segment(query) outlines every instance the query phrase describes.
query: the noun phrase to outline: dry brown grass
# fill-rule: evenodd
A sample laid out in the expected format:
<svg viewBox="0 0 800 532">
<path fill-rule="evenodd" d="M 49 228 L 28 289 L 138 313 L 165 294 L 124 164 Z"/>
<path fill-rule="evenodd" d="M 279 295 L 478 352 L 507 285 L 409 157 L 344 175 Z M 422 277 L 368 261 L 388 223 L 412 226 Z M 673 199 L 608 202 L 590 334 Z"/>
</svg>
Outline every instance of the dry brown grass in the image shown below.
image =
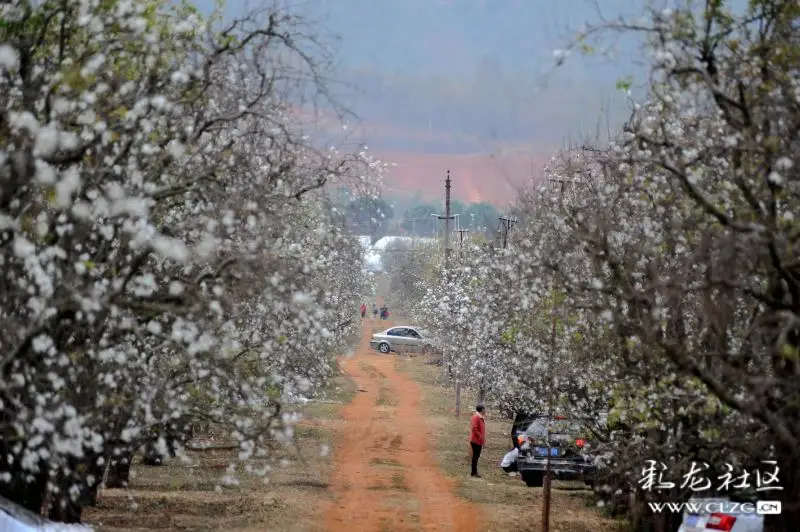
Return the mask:
<svg viewBox="0 0 800 532">
<path fill-rule="evenodd" d="M 542 488 L 529 488 L 518 478 L 511 478 L 499 468 L 499 463 L 505 453 L 511 448 L 510 435 L 510 421 L 489 410 L 487 414 L 487 445 L 481 457 L 479 467 L 483 479 L 470 479 L 469 474 L 469 418 L 475 403 L 475 396 L 469 393 L 462 394 L 462 408 L 461 419 L 455 419 L 455 399 L 453 391 L 437 385 L 442 369 L 425 363 L 429 357 L 397 358 L 398 368 L 410 374 L 423 387 L 422 403 L 425 415 L 433 427 L 431 446 L 436 449 L 438 461 L 445 473 L 457 479 L 459 495 L 478 506 L 483 513 L 486 529 L 494 532 L 515 531 L 539 531 L 541 522 Z M 592 493 L 584 487 L 582 482 L 561 482 L 555 481 L 551 509 L 551 532 L 616 532 L 624 530 L 624 523 L 603 517 L 596 507 Z"/>
<path fill-rule="evenodd" d="M 326 502 L 330 500 L 327 481 L 332 467 L 330 456 L 324 452 L 331 447 L 332 430 L 339 418 L 339 411 L 355 392 L 352 382 L 348 377 L 338 377 L 333 381 L 326 401 L 313 403 L 300 408 L 305 420 L 296 428 L 293 445 L 280 451 L 266 484 L 264 477 L 238 469 L 235 476 L 240 484 L 231 486 L 222 482 L 229 464 L 236 459 L 236 451 L 217 451 L 189 452 L 189 463 L 174 459 L 159 467 L 149 467 L 137 463 L 133 469 L 130 490 L 106 490 L 101 496 L 98 506 L 85 511 L 85 521 L 100 531 L 135 532 L 149 530 L 172 531 L 191 531 L 214 530 L 312 532 L 324 530 L 322 513 Z M 247 463 L 257 469 L 262 464 L 251 460 Z"/>
<path fill-rule="evenodd" d="M 162 467 L 149 467 L 138 464 L 134 467 L 131 490 L 107 490 L 102 495 L 98 507 L 87 510 L 84 519 L 98 530 L 112 532 L 234 530 L 241 532 L 274 530 L 284 532 L 320 532 L 325 529 L 324 511 L 332 499 L 328 484 L 332 466 L 331 456 L 323 456 L 322 447 L 330 448 L 333 432 L 341 423 L 340 410 L 357 392 L 352 381 L 344 376 L 334 380 L 327 400 L 301 407 L 305 420 L 297 427 L 293 446 L 282 451 L 267 484 L 260 476 L 237 470 L 238 486 L 225 486 L 221 481 L 235 456 L 233 451 L 209 451 L 190 453 L 190 463 L 172 460 Z M 487 531 L 539 531 L 542 489 L 526 487 L 520 480 L 508 477 L 497 466 L 510 443 L 508 435 L 509 421 L 488 412 L 489 443 L 481 460 L 482 480 L 470 480 L 467 437 L 468 417 L 475 399 L 468 394 L 463 397 L 463 412 L 460 421 L 453 417 L 453 392 L 436 385 L 441 369 L 424 363 L 428 357 L 393 357 L 398 366 L 422 386 L 422 412 L 433 429 L 430 443 L 444 472 L 456 480 L 459 496 L 480 508 Z M 557 482 L 553 497 L 551 528 L 553 532 L 613 532 L 621 529 L 620 523 L 602 517 L 594 507 L 590 492 Z M 370 464 L 387 472 L 386 481 L 372 486 L 376 498 L 388 492 L 406 493 L 409 470 L 393 459 L 373 459 Z M 375 377 L 380 384 L 374 409 L 391 417 L 395 401 L 384 387 L 384 376 L 376 373 Z M 381 522 L 381 530 L 394 530 L 392 522 Z M 400 446 L 402 441 L 389 442 L 389 446 Z M 407 508 L 410 515 L 419 509 Z M 411 497 L 405 504 L 415 504 Z"/>
</svg>

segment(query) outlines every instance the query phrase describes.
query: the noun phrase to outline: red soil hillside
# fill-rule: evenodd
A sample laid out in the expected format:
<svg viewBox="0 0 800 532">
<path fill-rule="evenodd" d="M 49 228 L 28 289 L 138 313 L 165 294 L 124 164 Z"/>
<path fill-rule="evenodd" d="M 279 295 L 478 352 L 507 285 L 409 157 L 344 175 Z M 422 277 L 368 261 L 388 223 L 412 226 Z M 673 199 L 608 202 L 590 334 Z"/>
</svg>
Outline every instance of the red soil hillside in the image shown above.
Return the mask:
<svg viewBox="0 0 800 532">
<path fill-rule="evenodd" d="M 540 176 L 542 167 L 550 157 L 515 153 L 498 155 L 482 154 L 425 154 L 403 153 L 381 153 L 376 155 L 379 159 L 393 165 L 384 181 L 386 192 L 390 194 L 413 194 L 418 192 L 427 199 L 441 198 L 443 193 L 443 185 L 447 169 L 451 171 L 453 199 L 470 202 L 488 202 L 498 205 L 503 205 L 514 199 L 516 190 L 530 182 L 532 176 Z"/>
</svg>

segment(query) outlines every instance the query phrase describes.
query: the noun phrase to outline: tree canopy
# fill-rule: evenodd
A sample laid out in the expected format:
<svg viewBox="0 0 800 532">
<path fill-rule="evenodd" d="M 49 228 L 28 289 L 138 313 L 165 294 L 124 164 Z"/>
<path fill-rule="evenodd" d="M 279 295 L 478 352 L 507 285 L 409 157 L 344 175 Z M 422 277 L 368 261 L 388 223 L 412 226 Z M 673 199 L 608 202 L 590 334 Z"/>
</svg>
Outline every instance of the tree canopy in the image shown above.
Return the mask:
<svg viewBox="0 0 800 532">
<path fill-rule="evenodd" d="M 51 517 L 63 521 L 78 521 L 82 507 L 91 503 L 107 468 L 110 484 L 127 485 L 131 455 L 144 444 L 156 458 L 177 451 L 194 426 L 212 424 L 240 447 L 240 459 L 264 463 L 273 447 L 291 435 L 290 419 L 282 414 L 284 398 L 313 393 L 332 372 L 332 356 L 357 331 L 352 312 L 366 287 L 358 242 L 335 219 L 324 194 L 330 183 L 374 195 L 383 166 L 363 154 L 342 153 L 310 144 L 295 113 L 299 95 L 326 95 L 324 49 L 306 34 L 300 18 L 274 7 L 230 21 L 203 18 L 190 4 L 158 0 L 89 0 L 32 2 L 19 0 L 0 6 L 0 301 L 0 494 L 38 513 L 46 496 L 52 501 Z"/>
<path fill-rule="evenodd" d="M 785 502 L 783 514 L 765 517 L 765 530 L 788 531 L 800 528 L 800 469 L 798 405 L 800 401 L 800 342 L 796 212 L 798 208 L 798 70 L 798 3 L 784 0 L 758 0 L 740 9 L 725 1 L 671 10 L 648 10 L 648 16 L 635 22 L 615 21 L 585 31 L 573 47 L 591 53 L 593 39 L 614 31 L 642 32 L 652 59 L 647 100 L 632 102 L 633 112 L 622 131 L 608 143 L 573 147 L 555 157 L 544 171 L 544 184 L 533 184 L 520 194 L 515 209 L 524 218 L 511 233 L 508 249 L 474 248 L 457 261 L 447 275 L 431 276 L 419 302 L 427 327 L 455 348 L 446 352 L 445 363 L 452 378 L 480 390 L 508 412 L 533 410 L 579 418 L 592 436 L 591 449 L 600 466 L 599 494 L 606 502 L 629 504 L 614 493 L 636 493 L 635 505 L 627 509 L 634 528 L 675 530 L 680 516 L 646 512 L 645 502 L 686 500 L 693 492 L 680 482 L 692 464 L 709 464 L 703 473 L 716 487 L 729 469 L 762 478 L 778 469 L 781 489 L 769 495 Z M 646 489 L 638 482 L 648 459 L 665 463 L 675 487 L 665 491 Z"/>
<path fill-rule="evenodd" d="M 385 199 L 377 197 L 361 197 L 353 200 L 349 203 L 347 208 L 348 214 L 348 223 L 352 231 L 356 234 L 361 234 L 370 235 L 377 238 L 386 234 L 388 230 L 389 223 L 394 217 L 394 212 L 393 208 Z"/>
<path fill-rule="evenodd" d="M 494 232 L 497 226 L 499 213 L 496 207 L 488 203 L 465 203 L 455 200 L 451 202 L 451 215 L 458 215 L 460 219 L 458 223 L 461 228 L 468 229 L 472 232 L 488 235 Z M 444 206 L 436 203 L 421 203 L 411 207 L 404 212 L 401 224 L 402 229 L 417 236 L 436 236 L 438 224 L 433 215 L 444 216 Z"/>
</svg>

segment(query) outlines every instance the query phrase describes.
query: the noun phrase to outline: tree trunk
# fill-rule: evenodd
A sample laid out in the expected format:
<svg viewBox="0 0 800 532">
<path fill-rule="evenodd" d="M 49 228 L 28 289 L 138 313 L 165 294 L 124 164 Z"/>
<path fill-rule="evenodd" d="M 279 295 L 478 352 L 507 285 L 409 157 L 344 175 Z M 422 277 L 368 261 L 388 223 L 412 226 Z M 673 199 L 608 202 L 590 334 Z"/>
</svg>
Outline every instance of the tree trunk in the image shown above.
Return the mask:
<svg viewBox="0 0 800 532">
<path fill-rule="evenodd" d="M 800 530 L 800 459 L 796 455 L 796 451 L 783 449 L 783 453 L 779 451 L 776 460 L 780 468 L 778 476 L 778 484 L 783 490 L 765 491 L 760 493 L 759 499 L 763 501 L 776 500 L 782 503 L 781 513 L 777 515 L 765 515 L 764 526 L 764 532 L 794 532 Z"/>
<path fill-rule="evenodd" d="M 183 445 L 192 438 L 192 427 L 190 423 L 184 423 L 184 420 L 176 420 L 170 424 L 153 427 L 151 436 L 145 444 L 143 462 L 147 466 L 161 466 L 169 456 L 175 457 L 178 445 Z M 166 448 L 164 453 L 164 449 L 159 450 L 159 442 L 162 438 Z"/>
<path fill-rule="evenodd" d="M 678 513 L 655 513 L 651 511 L 648 502 L 653 502 L 649 495 L 638 490 L 631 495 L 629 514 L 630 530 L 637 532 L 672 532 L 676 530 L 680 527 L 683 516 Z M 660 502 L 682 500 L 679 493 L 674 489 L 669 492 L 664 492 Z"/>
<path fill-rule="evenodd" d="M 7 473 L 12 477 L 9 483 L 0 482 L 0 496 L 33 512 L 40 514 L 45 500 L 48 479 L 47 464 L 42 462 L 39 463 L 40 472 L 35 475 L 33 479 L 29 479 L 27 473 L 23 472 L 19 466 L 20 462 L 11 450 L 11 446 L 0 441 L 0 474 Z M 9 462 L 9 455 L 13 457 Z"/>
<path fill-rule="evenodd" d="M 69 459 L 68 464 L 69 468 L 67 472 L 61 472 L 56 479 L 57 492 L 52 493 L 52 505 L 48 515 L 51 520 L 64 523 L 81 523 L 82 509 L 95 503 L 98 486 L 102 482 L 104 458 L 101 454 L 95 453 L 88 449 L 84 449 L 84 455 L 81 459 L 73 458 Z"/>
<path fill-rule="evenodd" d="M 165 458 L 162 454 L 157 451 L 156 446 L 154 441 L 148 441 L 145 445 L 143 453 L 143 457 L 142 464 L 149 466 L 162 466 Z"/>
<path fill-rule="evenodd" d="M 69 494 L 69 490 L 65 493 L 60 493 L 53 501 L 48 517 L 52 521 L 69 524 L 77 524 L 81 522 L 82 507 L 80 497 L 73 499 Z"/>
<path fill-rule="evenodd" d="M 116 488 L 123 489 L 129 487 L 130 477 L 130 472 L 133 456 L 133 452 L 130 447 L 124 446 L 115 448 L 111 451 L 109 459 L 108 472 L 106 479 L 105 487 L 112 489 Z"/>
<path fill-rule="evenodd" d="M 103 455 L 92 454 L 90 471 L 94 481 L 88 486 L 86 497 L 86 506 L 96 506 L 99 488 L 102 483 L 104 474 L 107 468 L 107 458 Z"/>
</svg>

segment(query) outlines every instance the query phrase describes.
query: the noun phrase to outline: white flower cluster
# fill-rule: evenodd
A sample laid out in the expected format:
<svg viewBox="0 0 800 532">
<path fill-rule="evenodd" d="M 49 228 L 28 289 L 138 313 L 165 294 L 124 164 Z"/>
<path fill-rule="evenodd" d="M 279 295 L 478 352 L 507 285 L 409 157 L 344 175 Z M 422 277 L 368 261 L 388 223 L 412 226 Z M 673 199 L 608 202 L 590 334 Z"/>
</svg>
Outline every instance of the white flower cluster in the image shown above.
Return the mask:
<svg viewBox="0 0 800 532">
<path fill-rule="evenodd" d="M 248 16 L 231 23 L 204 19 L 187 3 L 129 0 L 77 0 L 65 3 L 12 1 L 0 7 L 0 124 L 0 368 L 0 494 L 38 510 L 49 489 L 57 519 L 72 520 L 92 498 L 107 466 L 111 477 L 124 484 L 130 457 L 144 443 L 157 458 L 176 451 L 197 424 L 225 431 L 240 445 L 242 458 L 264 457 L 293 421 L 280 413 L 282 399 L 316 391 L 332 371 L 332 357 L 355 332 L 354 310 L 366 284 L 360 263 L 361 247 L 334 217 L 322 193 L 328 184 L 369 189 L 377 184 L 383 165 L 365 155 L 322 150 L 310 143 L 298 123 L 288 89 L 322 77 L 295 32 L 291 14 L 275 12 L 262 17 Z M 306 83 L 299 90 L 322 89 Z"/>
<path fill-rule="evenodd" d="M 800 183 L 798 176 L 798 58 L 797 9 L 781 1 L 752 2 L 745 13 L 735 14 L 721 1 L 701 17 L 688 10 L 657 14 L 652 25 L 614 23 L 616 28 L 647 29 L 653 59 L 649 101 L 639 104 L 619 135 L 606 145 L 566 151 L 552 160 L 539 184 L 518 198 L 519 223 L 510 235 L 508 248 L 476 249 L 448 274 L 425 277 L 426 295 L 421 301 L 428 325 L 448 348 L 446 359 L 452 377 L 485 393 L 508 412 L 554 413 L 581 420 L 593 437 L 607 496 L 633 491 L 645 459 L 663 461 L 675 470 L 697 458 L 719 467 L 733 461 L 747 468 L 769 457 L 791 469 L 781 478 L 784 494 L 795 493 L 800 481 L 793 464 L 798 464 L 800 384 L 800 262 L 796 256 Z M 788 518 L 775 530 L 790 530 L 797 521 L 797 512 Z"/>
</svg>

